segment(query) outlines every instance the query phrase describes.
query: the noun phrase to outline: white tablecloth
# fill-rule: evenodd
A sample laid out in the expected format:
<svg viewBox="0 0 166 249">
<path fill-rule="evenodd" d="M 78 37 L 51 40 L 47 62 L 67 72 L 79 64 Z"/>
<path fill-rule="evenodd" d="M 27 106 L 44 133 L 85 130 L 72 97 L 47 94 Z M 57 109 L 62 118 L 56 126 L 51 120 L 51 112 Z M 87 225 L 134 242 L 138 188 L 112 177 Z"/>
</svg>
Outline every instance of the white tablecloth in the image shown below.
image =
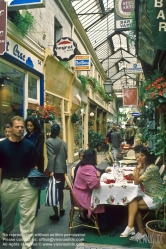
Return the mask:
<svg viewBox="0 0 166 249">
<path fill-rule="evenodd" d="M 139 196 L 143 196 L 144 194 L 141 189 L 139 185 L 134 185 L 134 183 L 127 183 L 127 181 L 125 182 L 119 183 L 115 183 L 107 184 L 101 181 L 101 187 L 100 185 L 99 189 L 94 189 L 92 193 L 91 202 L 91 209 L 93 210 L 100 204 L 120 205 L 126 206 L 124 205 L 126 205 L 130 202 L 136 197 Z M 111 179 L 110 174 L 107 174 L 109 175 L 107 179 Z M 106 174 L 104 174 L 105 175 L 106 177 Z"/>
</svg>

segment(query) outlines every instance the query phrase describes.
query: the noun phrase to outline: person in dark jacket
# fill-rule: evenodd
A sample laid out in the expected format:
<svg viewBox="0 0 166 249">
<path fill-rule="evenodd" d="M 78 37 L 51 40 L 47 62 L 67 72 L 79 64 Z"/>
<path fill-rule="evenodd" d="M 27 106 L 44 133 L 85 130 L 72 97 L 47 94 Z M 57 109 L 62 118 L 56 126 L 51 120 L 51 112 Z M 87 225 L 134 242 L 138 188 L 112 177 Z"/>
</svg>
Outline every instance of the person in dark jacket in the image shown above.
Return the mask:
<svg viewBox="0 0 166 249">
<path fill-rule="evenodd" d="M 113 132 L 111 134 L 111 138 L 113 150 L 114 157 L 115 161 L 117 159 L 117 155 L 120 149 L 121 140 L 121 136 L 119 131 L 117 131 L 117 128 L 115 126 L 112 128 Z"/>
<path fill-rule="evenodd" d="M 35 146 L 37 153 L 38 157 L 37 166 L 38 164 L 38 168 L 42 173 L 44 170 L 44 157 L 43 153 L 44 143 L 44 133 L 43 133 L 37 118 L 35 117 L 28 117 L 25 121 L 25 126 L 27 134 L 26 133 L 25 138 L 33 142 Z M 38 211 L 39 208 L 40 210 L 40 196 L 41 190 L 38 190 L 38 202 L 36 215 Z"/>
</svg>

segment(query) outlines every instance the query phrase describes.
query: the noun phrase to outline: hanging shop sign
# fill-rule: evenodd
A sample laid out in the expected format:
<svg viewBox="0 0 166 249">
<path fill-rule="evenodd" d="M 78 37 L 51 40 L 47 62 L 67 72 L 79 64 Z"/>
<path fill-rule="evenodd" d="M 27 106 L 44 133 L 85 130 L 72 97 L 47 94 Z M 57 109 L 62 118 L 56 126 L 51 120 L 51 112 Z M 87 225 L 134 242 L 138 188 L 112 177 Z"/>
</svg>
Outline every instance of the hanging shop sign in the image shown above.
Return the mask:
<svg viewBox="0 0 166 249">
<path fill-rule="evenodd" d="M 75 70 L 80 71 L 90 71 L 90 55 L 76 55 L 75 58 Z"/>
<path fill-rule="evenodd" d="M 143 69 L 142 68 L 141 63 L 135 63 L 131 64 L 127 64 L 127 73 L 132 73 L 130 74 L 137 73 L 143 73 Z"/>
<path fill-rule="evenodd" d="M 64 37 L 60 39 L 55 43 L 53 50 L 55 56 L 61 61 L 68 61 L 72 59 L 73 59 L 76 54 L 77 50 L 77 43 L 75 41 L 68 37 Z"/>
<path fill-rule="evenodd" d="M 4 1 L 0 1 L 0 55 L 3 55 L 6 50 L 6 44 L 7 28 L 7 3 Z"/>
<path fill-rule="evenodd" d="M 142 18 L 139 18 L 139 33 L 138 50 L 138 54 L 141 59 L 142 60 L 150 65 L 152 65 L 154 60 L 155 54 L 154 49 L 152 32 L 151 28 L 151 24 L 149 18 L 149 14 L 147 8 L 147 2 L 148 1 L 144 0 L 136 3 L 136 8 L 139 8 L 139 16 Z"/>
<path fill-rule="evenodd" d="M 152 32 L 154 44 L 154 47 L 155 49 L 166 50 L 166 11 L 166 1 L 164 0 L 156 0 L 152 1 L 147 1 L 147 6 L 149 14 L 149 17 L 151 25 Z"/>
<path fill-rule="evenodd" d="M 134 0 L 114 0 L 115 12 L 115 30 L 129 30 L 132 23 L 131 14 L 132 11 L 134 10 L 135 2 Z"/>
<path fill-rule="evenodd" d="M 138 106 L 138 89 L 136 88 L 123 88 L 123 106 Z"/>
<path fill-rule="evenodd" d="M 10 11 L 15 10 L 23 9 L 38 8 L 45 7 L 45 0 L 8 0 L 8 10 L 12 10 Z"/>
</svg>

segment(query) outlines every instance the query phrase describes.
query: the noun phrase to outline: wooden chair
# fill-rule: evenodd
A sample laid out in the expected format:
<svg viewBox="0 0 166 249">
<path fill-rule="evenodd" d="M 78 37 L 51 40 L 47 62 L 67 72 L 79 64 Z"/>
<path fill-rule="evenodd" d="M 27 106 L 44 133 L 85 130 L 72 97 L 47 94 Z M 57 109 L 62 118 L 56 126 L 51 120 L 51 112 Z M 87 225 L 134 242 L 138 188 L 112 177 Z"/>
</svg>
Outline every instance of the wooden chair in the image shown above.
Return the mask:
<svg viewBox="0 0 166 249">
<path fill-rule="evenodd" d="M 133 150 L 129 150 L 126 155 L 128 157 L 135 157 L 135 151 Z"/>
<path fill-rule="evenodd" d="M 156 216 L 159 211 L 161 207 L 161 205 L 158 206 L 160 207 L 156 210 L 151 210 L 146 213 L 143 217 L 143 220 L 147 217 L 149 213 L 153 212 L 154 213 L 155 211 Z M 161 177 L 164 173 L 166 166 L 164 165 L 162 165 L 159 170 L 160 175 Z M 165 184 L 164 177 L 163 178 L 163 184 Z"/>
<path fill-rule="evenodd" d="M 97 230 L 99 234 L 100 237 L 101 235 L 100 230 L 99 230 L 97 214 L 92 214 L 90 218 L 91 222 L 92 220 L 92 225 L 88 223 L 80 221 L 79 220 L 79 215 L 85 211 L 85 209 L 80 206 L 72 190 L 72 183 L 71 183 L 67 174 L 65 174 L 65 179 L 69 189 L 70 193 L 71 206 L 70 210 L 69 227 L 69 234 L 71 234 L 72 230 L 73 229 L 80 226 L 92 228 Z"/>
<path fill-rule="evenodd" d="M 70 167 L 70 177 L 73 184 L 74 177 L 74 173 L 76 166 L 74 165 Z"/>
</svg>

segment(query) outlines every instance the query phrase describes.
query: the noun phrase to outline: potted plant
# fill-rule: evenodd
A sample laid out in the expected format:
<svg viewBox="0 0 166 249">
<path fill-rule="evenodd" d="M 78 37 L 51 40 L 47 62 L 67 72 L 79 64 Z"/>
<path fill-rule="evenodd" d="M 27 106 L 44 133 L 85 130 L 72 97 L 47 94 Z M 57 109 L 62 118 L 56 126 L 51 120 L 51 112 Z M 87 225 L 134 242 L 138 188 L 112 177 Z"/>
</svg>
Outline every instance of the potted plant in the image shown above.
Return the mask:
<svg viewBox="0 0 166 249">
<path fill-rule="evenodd" d="M 88 132 L 88 142 L 89 148 L 95 148 L 99 151 L 100 150 L 100 146 L 101 146 L 104 140 L 101 133 L 97 132 L 96 132 L 92 129 L 91 128 Z"/>
<path fill-rule="evenodd" d="M 157 210 L 156 215 L 156 220 L 152 220 L 146 223 L 146 230 L 148 234 L 148 238 L 152 249 L 162 249 L 166 248 L 166 184 L 163 184 L 163 189 L 159 191 L 158 196 L 158 197 L 153 199 L 155 200 L 153 201 L 160 202 L 160 208 Z"/>
</svg>

